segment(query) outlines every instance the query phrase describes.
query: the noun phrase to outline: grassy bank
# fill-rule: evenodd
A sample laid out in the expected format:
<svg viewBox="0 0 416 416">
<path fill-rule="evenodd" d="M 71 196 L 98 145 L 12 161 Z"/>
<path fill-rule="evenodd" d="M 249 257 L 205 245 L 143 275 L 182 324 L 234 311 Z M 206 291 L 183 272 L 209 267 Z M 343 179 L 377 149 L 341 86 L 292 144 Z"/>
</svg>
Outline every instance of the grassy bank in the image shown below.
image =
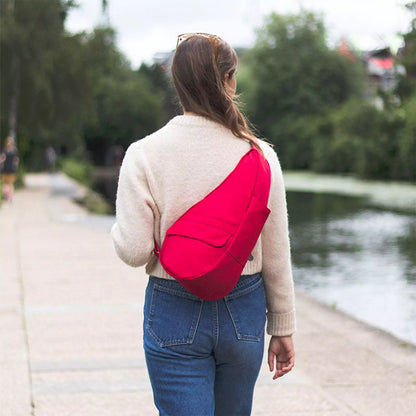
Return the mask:
<svg viewBox="0 0 416 416">
<path fill-rule="evenodd" d="M 284 176 L 285 186 L 288 191 L 296 191 L 337 194 L 362 197 L 366 197 L 370 205 L 380 208 L 416 214 L 416 184 L 401 182 L 363 180 L 348 176 L 325 174 L 319 174 L 307 171 L 285 171 Z"/>
<path fill-rule="evenodd" d="M 80 189 L 82 189 L 81 196 L 77 198 L 77 202 L 84 206 L 90 213 L 101 215 L 107 215 L 112 213 L 112 208 L 109 202 L 104 197 L 94 190 L 92 188 L 93 180 L 92 176 L 93 170 L 93 166 L 85 161 L 79 161 L 74 158 L 65 158 L 60 161 L 59 165 L 63 173 L 77 182 Z"/>
</svg>

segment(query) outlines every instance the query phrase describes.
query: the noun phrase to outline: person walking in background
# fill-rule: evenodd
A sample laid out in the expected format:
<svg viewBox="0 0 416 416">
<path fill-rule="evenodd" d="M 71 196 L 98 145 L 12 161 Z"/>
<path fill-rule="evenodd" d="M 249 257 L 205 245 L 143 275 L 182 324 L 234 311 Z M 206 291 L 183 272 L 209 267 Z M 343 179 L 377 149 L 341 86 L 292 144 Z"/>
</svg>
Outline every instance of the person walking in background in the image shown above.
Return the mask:
<svg viewBox="0 0 416 416">
<path fill-rule="evenodd" d="M 52 147 L 54 146 L 48 146 L 45 151 L 45 160 L 47 168 L 47 170 L 51 173 L 53 173 L 55 170 L 55 165 L 57 156 L 54 148 Z"/>
<path fill-rule="evenodd" d="M 116 252 L 125 263 L 134 267 L 145 265 L 149 277 L 144 306 L 143 339 L 147 366 L 152 386 L 155 404 L 162 416 L 245 416 L 251 413 L 254 388 L 263 357 L 265 324 L 267 311 L 267 331 L 271 336 L 268 352 L 268 364 L 275 380 L 293 369 L 295 355 L 292 336 L 295 330 L 295 312 L 285 192 L 281 168 L 275 152 L 266 142 L 255 137 L 236 104 L 236 78 L 237 56 L 234 50 L 218 36 L 201 33 L 180 35 L 172 64 L 173 80 L 184 114 L 175 117 L 158 131 L 130 145 L 121 166 L 116 203 L 116 220 L 111 233 Z M 216 188 L 251 148 L 257 149 L 267 160 L 271 171 L 271 182 L 268 206 L 271 212 L 237 283 L 229 294 L 218 300 L 203 300 L 186 289 L 164 270 L 158 258 L 155 243 L 161 248 L 168 229 L 190 208 Z M 185 262 L 196 262 L 191 251 Z"/>
<path fill-rule="evenodd" d="M 18 168 L 19 160 L 19 156 L 18 151 L 16 147 L 14 139 L 11 137 L 6 138 L 3 152 L 0 154 L 1 180 L 2 180 L 3 196 L 7 202 L 12 202 L 14 194 L 14 184 L 16 180 L 16 176 Z"/>
</svg>

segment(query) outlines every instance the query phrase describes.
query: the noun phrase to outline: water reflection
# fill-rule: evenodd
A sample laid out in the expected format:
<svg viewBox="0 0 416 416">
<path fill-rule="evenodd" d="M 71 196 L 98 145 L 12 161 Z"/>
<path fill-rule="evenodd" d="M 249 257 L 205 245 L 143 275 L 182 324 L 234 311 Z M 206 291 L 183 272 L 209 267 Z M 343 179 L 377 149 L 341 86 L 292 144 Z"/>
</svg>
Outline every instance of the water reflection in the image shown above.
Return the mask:
<svg viewBox="0 0 416 416">
<path fill-rule="evenodd" d="M 416 216 L 373 209 L 367 206 L 365 199 L 331 195 L 296 192 L 288 192 L 287 196 L 290 222 L 290 229 L 295 280 L 297 287 L 315 297 L 371 324 L 379 327 L 416 344 Z"/>
<path fill-rule="evenodd" d="M 416 222 L 413 222 L 409 227 L 406 234 L 397 238 L 397 243 L 400 250 L 405 260 L 405 271 L 406 277 L 411 284 L 416 284 L 416 269 L 415 265 L 416 249 L 415 245 L 416 237 Z"/>
</svg>

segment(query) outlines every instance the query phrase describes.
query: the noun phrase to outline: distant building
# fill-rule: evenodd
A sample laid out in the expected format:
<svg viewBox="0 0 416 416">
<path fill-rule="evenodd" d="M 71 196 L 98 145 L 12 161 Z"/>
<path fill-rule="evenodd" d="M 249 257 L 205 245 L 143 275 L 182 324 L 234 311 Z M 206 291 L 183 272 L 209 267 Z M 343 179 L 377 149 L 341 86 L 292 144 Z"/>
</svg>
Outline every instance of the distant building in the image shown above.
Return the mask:
<svg viewBox="0 0 416 416">
<path fill-rule="evenodd" d="M 397 75 L 404 72 L 404 67 L 396 63 L 397 58 L 392 53 L 389 47 L 386 48 L 363 52 L 362 55 L 362 59 L 366 67 L 370 82 L 375 88 L 379 88 L 383 91 L 391 91 L 397 86 Z"/>
<path fill-rule="evenodd" d="M 404 66 L 398 63 L 398 56 L 393 55 L 389 47 L 385 48 L 361 52 L 361 60 L 368 76 L 369 84 L 369 89 L 368 94 L 373 97 L 377 94 L 377 90 L 386 91 L 392 91 L 397 85 L 398 79 L 398 75 L 405 75 L 405 70 Z M 354 53 L 347 40 L 344 37 L 337 49 L 338 53 L 346 57 L 349 61 L 354 62 L 357 60 L 357 53 Z"/>
</svg>

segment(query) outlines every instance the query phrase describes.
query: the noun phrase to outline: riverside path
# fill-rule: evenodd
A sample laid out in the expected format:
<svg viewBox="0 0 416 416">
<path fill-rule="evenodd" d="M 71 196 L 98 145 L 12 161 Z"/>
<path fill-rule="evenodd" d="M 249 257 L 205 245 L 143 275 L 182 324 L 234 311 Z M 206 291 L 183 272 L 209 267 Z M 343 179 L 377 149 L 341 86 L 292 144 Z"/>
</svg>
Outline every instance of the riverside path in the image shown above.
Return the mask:
<svg viewBox="0 0 416 416">
<path fill-rule="evenodd" d="M 142 306 L 147 278 L 143 268 L 128 268 L 116 256 L 108 233 L 112 218 L 90 216 L 70 198 L 78 190 L 75 184 L 62 175 L 27 174 L 25 188 L 17 192 L 13 203 L 0 207 L 0 416 L 152 416 L 157 414 L 152 401 L 152 394 L 146 371 L 141 339 Z M 293 372 L 274 382 L 264 362 L 255 391 L 252 416 L 333 416 L 350 415 L 373 416 L 399 416 L 416 415 L 416 348 L 318 303 L 302 293 L 297 293 L 298 330 L 295 336 L 297 356 Z"/>
</svg>

